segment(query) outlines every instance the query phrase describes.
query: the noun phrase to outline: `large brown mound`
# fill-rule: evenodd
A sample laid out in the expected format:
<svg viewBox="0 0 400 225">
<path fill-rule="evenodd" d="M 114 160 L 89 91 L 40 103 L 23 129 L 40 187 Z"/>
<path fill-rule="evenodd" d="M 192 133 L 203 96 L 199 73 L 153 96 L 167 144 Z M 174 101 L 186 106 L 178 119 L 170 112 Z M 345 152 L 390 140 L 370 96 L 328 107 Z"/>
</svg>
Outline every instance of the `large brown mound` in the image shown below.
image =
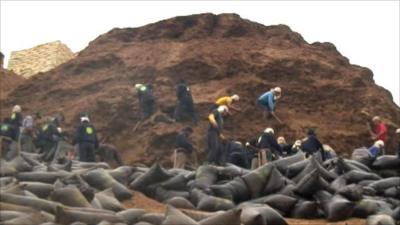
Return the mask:
<svg viewBox="0 0 400 225">
<path fill-rule="evenodd" d="M 15 103 L 21 104 L 28 112 L 39 111 L 50 113 L 61 111 L 65 113 L 67 130 L 71 131 L 76 124 L 77 113 L 88 110 L 102 137 L 120 147 L 126 162 L 151 163 L 157 156 L 166 159 L 173 148 L 174 136 L 184 124 L 169 124 L 156 117 L 154 122 L 149 121 L 133 129 L 139 120 L 139 110 L 137 100 L 132 88 L 134 83 L 153 83 L 160 111 L 171 116 L 175 102 L 175 82 L 182 77 L 189 82 L 201 117 L 201 123 L 195 127 L 195 140 L 201 152 L 205 148 L 206 116 L 213 101 L 218 97 L 235 93 L 241 95 L 240 106 L 244 111 L 228 119 L 226 136 L 243 140 L 255 137 L 267 126 L 275 126 L 277 135 L 284 135 L 290 140 L 303 137 L 306 127 L 316 127 L 322 141 L 332 146 L 339 152 L 348 152 L 354 148 L 371 143 L 366 128 L 367 115 L 380 115 L 391 127 L 392 135 L 394 126 L 400 124 L 400 109 L 395 105 L 389 92 L 374 83 L 372 71 L 366 68 L 350 64 L 348 59 L 340 54 L 332 43 L 308 43 L 298 34 L 285 25 L 265 26 L 243 19 L 233 14 L 203 14 L 174 18 L 138 28 L 114 29 L 96 39 L 74 59 L 44 74 L 37 76 L 15 89 L 4 102 L 6 111 Z M 256 98 L 265 91 L 277 85 L 283 88 L 283 96 L 278 106 L 278 113 L 287 125 L 278 127 L 276 122 L 262 120 L 262 112 L 255 105 Z"/>
<path fill-rule="evenodd" d="M 0 69 L 0 105 L 3 110 L 3 108 L 3 101 L 8 98 L 8 94 L 18 86 L 24 82 L 26 81 L 26 79 L 16 74 L 11 71 L 1 68 Z M 1 112 L 1 117 L 2 119 L 5 115 L 1 109 L 0 114 Z"/>
</svg>

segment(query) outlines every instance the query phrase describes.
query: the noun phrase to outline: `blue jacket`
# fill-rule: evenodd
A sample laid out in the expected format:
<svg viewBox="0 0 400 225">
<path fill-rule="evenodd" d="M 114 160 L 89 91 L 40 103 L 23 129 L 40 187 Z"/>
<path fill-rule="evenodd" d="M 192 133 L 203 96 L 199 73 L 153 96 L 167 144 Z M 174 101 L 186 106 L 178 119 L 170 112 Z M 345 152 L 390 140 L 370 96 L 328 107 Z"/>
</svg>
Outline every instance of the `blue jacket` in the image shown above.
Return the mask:
<svg viewBox="0 0 400 225">
<path fill-rule="evenodd" d="M 275 101 L 274 96 L 272 91 L 269 91 L 261 95 L 258 99 L 261 103 L 267 107 L 270 112 L 273 112 L 275 108 Z"/>
<path fill-rule="evenodd" d="M 368 150 L 372 157 L 374 158 L 378 157 L 379 153 L 380 153 L 380 149 L 377 147 L 373 145 L 374 146 L 371 146 Z"/>
</svg>

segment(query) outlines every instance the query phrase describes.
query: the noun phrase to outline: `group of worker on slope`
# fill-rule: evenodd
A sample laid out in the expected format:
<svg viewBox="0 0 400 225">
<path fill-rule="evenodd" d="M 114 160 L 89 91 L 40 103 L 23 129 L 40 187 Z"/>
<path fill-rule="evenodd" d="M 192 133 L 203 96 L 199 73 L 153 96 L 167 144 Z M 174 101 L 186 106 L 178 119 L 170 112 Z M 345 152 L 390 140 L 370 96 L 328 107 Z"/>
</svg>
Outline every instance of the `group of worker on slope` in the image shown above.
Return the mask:
<svg viewBox="0 0 400 225">
<path fill-rule="evenodd" d="M 76 159 L 85 162 L 95 162 L 97 154 L 101 160 L 108 161 L 114 160 L 118 165 L 123 164 L 116 150 L 112 145 L 104 144 L 99 148 L 99 143 L 95 127 L 91 123 L 87 113 L 81 113 L 79 117 L 79 121 L 71 141 L 68 143 L 61 127 L 65 117 L 61 113 L 51 117 L 44 118 L 38 113 L 24 117 L 22 114 L 21 106 L 15 105 L 12 110 L 11 116 L 3 120 L 0 125 L 0 133 L 1 143 L 0 148 L 1 158 L 7 159 L 11 159 L 22 151 L 42 154 L 42 159 L 47 162 L 56 162 L 61 163 L 69 159 Z"/>
<path fill-rule="evenodd" d="M 335 153 L 330 146 L 322 144 L 317 137 L 315 130 L 309 129 L 305 138 L 298 140 L 288 144 L 283 136 L 276 138 L 274 129 L 270 127 L 266 128 L 258 138 L 248 141 L 244 146 L 241 142 L 234 140 L 229 140 L 223 135 L 224 125 L 224 119 L 235 112 L 239 112 L 242 110 L 234 103 L 240 100 L 239 95 L 235 94 L 231 96 L 224 96 L 217 99 L 213 105 L 208 116 L 209 125 L 207 131 L 207 154 L 206 163 L 221 165 L 229 162 L 245 168 L 254 168 L 267 162 L 303 151 L 307 157 L 318 152 L 318 156 L 323 160 L 334 157 Z M 190 138 L 194 130 L 190 127 L 186 127 L 180 131 L 176 138 L 175 144 L 174 167 L 183 168 L 187 167 L 192 168 L 197 166 L 197 156 Z M 198 120 L 198 115 L 195 109 L 193 98 L 190 88 L 184 80 L 179 80 L 176 86 L 176 94 L 177 102 L 174 114 L 174 121 L 183 121 L 185 116 L 190 119 L 196 124 Z M 284 124 L 275 112 L 277 102 L 281 97 L 282 89 L 279 87 L 275 87 L 270 90 L 260 95 L 257 99 L 256 103 L 263 111 L 263 115 L 264 119 L 275 118 L 280 124 Z M 383 153 L 384 146 L 387 138 L 387 128 L 380 118 L 376 116 L 373 121 L 375 127 L 371 134 L 374 143 L 369 149 L 364 149 L 372 160 Z M 155 98 L 153 94 L 151 85 L 136 84 L 135 88 L 137 92 L 142 112 L 142 118 L 146 119 L 154 112 Z M 398 149 L 398 154 L 400 158 L 400 128 L 396 131 L 399 140 Z"/>
<path fill-rule="evenodd" d="M 306 138 L 288 144 L 283 136 L 276 138 L 274 129 L 268 126 L 259 136 L 243 144 L 238 141 L 229 139 L 224 136 L 224 120 L 235 112 L 242 112 L 236 104 L 240 99 L 238 94 L 218 98 L 212 106 L 207 117 L 209 124 L 206 137 L 207 141 L 206 162 L 211 164 L 222 165 L 226 163 L 232 163 L 245 168 L 255 168 L 268 162 L 303 151 L 308 156 L 315 154 L 322 160 L 334 157 L 335 151 L 327 145 L 323 145 L 318 139 L 315 130 L 309 129 Z M 41 116 L 37 114 L 23 118 L 20 105 L 15 105 L 9 118 L 5 118 L 1 124 L 0 137 L 2 137 L 1 146 L 1 156 L 10 158 L 17 151 L 9 151 L 13 149 L 21 149 L 25 151 L 42 153 L 44 161 L 52 161 L 60 159 L 59 155 L 65 141 L 61 127 L 61 123 L 65 120 L 62 115 L 54 116 L 44 122 L 35 124 L 35 120 L 41 121 Z M 77 148 L 72 148 L 68 145 L 63 149 L 67 149 L 68 159 L 76 159 L 87 162 L 95 162 L 97 153 L 103 161 L 111 158 L 121 165 L 122 162 L 115 148 L 111 145 L 102 145 L 100 149 L 95 127 L 91 123 L 87 113 L 81 113 L 77 127 L 71 142 Z M 197 155 L 190 137 L 194 130 L 190 127 L 186 127 L 180 131 L 175 140 L 174 166 L 180 168 L 192 168 L 197 166 Z M 197 113 L 190 88 L 185 80 L 179 80 L 176 85 L 176 95 L 177 101 L 172 121 L 178 122 L 185 121 L 187 117 L 196 125 L 199 118 Z M 382 154 L 387 137 L 387 128 L 380 118 L 376 116 L 372 120 L 376 128 L 370 130 L 374 144 L 368 149 L 357 149 L 356 154 L 367 154 L 372 160 Z M 275 113 L 277 101 L 281 98 L 282 91 L 281 87 L 275 87 L 257 97 L 256 103 L 263 111 L 264 119 L 275 119 L 282 125 L 282 121 Z M 141 112 L 141 120 L 147 120 L 155 111 L 156 99 L 153 92 L 153 86 L 149 84 L 136 84 L 135 87 Z M 400 158 L 400 129 L 397 129 L 399 143 L 398 148 L 398 154 Z"/>
</svg>

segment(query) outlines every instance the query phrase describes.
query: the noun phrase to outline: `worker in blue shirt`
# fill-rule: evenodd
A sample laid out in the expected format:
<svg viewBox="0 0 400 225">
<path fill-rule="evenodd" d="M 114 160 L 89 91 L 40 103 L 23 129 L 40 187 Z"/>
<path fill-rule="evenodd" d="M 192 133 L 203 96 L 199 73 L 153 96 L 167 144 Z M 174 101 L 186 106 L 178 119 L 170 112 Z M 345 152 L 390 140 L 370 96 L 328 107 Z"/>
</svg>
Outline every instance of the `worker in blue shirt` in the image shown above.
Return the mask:
<svg viewBox="0 0 400 225">
<path fill-rule="evenodd" d="M 275 113 L 276 106 L 276 102 L 281 96 L 281 89 L 280 87 L 276 87 L 263 94 L 258 98 L 257 103 L 259 105 L 263 108 L 264 112 L 264 118 L 272 116 L 281 124 L 283 124 L 283 122 L 279 119 Z"/>
</svg>

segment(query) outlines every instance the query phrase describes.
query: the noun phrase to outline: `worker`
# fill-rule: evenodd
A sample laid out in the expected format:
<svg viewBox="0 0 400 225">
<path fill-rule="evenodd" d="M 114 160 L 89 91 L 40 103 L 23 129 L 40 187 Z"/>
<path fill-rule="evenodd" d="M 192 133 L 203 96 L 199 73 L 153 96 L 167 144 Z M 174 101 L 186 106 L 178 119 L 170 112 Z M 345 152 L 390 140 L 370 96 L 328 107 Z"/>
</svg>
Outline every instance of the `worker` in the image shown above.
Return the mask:
<svg viewBox="0 0 400 225">
<path fill-rule="evenodd" d="M 72 144 L 74 145 L 78 144 L 79 152 L 79 161 L 88 162 L 95 162 L 95 151 L 98 147 L 98 141 L 96 131 L 94 127 L 90 122 L 89 118 L 87 117 L 83 117 L 79 120 L 81 121 L 75 133 Z"/>
<path fill-rule="evenodd" d="M 11 119 L 9 118 L 4 118 L 4 119 L 0 124 L 0 139 L 1 137 L 0 147 L 1 151 L 0 152 L 1 153 L 0 157 L 2 158 L 6 158 L 10 159 L 12 157 L 8 157 L 9 153 L 12 151 L 16 151 L 17 132 L 11 124 Z"/>
<path fill-rule="evenodd" d="M 37 146 L 40 150 L 40 153 L 43 153 L 43 160 L 46 161 L 51 161 L 54 155 L 55 151 L 56 150 L 58 141 L 61 140 L 61 134 L 60 123 L 59 119 L 55 117 L 51 117 L 48 122 L 44 125 L 43 126 L 39 132 L 37 140 Z"/>
<path fill-rule="evenodd" d="M 262 107 L 264 111 L 263 113 L 264 119 L 273 116 L 280 124 L 284 124 L 283 123 L 275 113 L 276 106 L 276 102 L 281 96 L 281 89 L 280 87 L 276 87 L 270 90 L 271 91 L 266 92 L 259 97 L 257 101 L 257 104 Z"/>
<path fill-rule="evenodd" d="M 20 134 L 20 127 L 22 126 L 23 118 L 21 111 L 21 107 L 19 105 L 15 105 L 12 110 L 11 117 L 10 116 L 11 120 L 10 123 L 13 127 L 17 133 L 16 132 L 17 138 L 17 142 Z"/>
<path fill-rule="evenodd" d="M 386 143 L 387 137 L 387 129 L 385 124 L 384 124 L 379 116 L 374 116 L 372 120 L 374 127 L 372 131 L 371 132 L 371 128 L 369 128 L 372 140 L 377 141 L 377 140 L 381 140 L 385 143 Z"/>
<path fill-rule="evenodd" d="M 174 117 L 175 121 L 182 121 L 184 116 L 186 115 L 190 117 L 195 124 L 197 124 L 197 120 L 198 120 L 194 105 L 191 91 L 187 84 L 185 80 L 182 79 L 178 81 L 176 89 L 177 103 L 177 105 L 174 113 Z"/>
<path fill-rule="evenodd" d="M 384 142 L 382 140 L 378 140 L 368 149 L 371 159 L 375 160 L 379 155 L 382 155 L 382 153 L 384 146 Z"/>
<path fill-rule="evenodd" d="M 399 127 L 396 131 L 398 145 L 397 146 L 397 155 L 400 160 L 400 129 Z"/>
<path fill-rule="evenodd" d="M 227 106 L 229 110 L 229 114 L 231 114 L 231 111 L 240 111 L 240 108 L 236 107 L 233 103 L 239 101 L 240 98 L 239 95 L 235 94 L 231 96 L 225 96 L 217 99 L 213 107 L 213 109 L 223 105 Z"/>
<path fill-rule="evenodd" d="M 257 139 L 254 138 L 249 141 L 245 143 L 245 147 L 250 166 L 250 169 L 255 169 L 259 167 L 259 161 L 258 156 L 259 150 L 257 147 Z"/>
<path fill-rule="evenodd" d="M 275 140 L 274 132 L 273 128 L 268 127 L 264 130 L 263 134 L 259 137 L 257 144 L 257 146 L 260 150 L 262 155 L 261 162 L 262 165 L 269 161 L 272 161 L 279 158 L 279 156 L 282 156 L 282 150 L 280 145 L 278 144 L 276 138 Z"/>
<path fill-rule="evenodd" d="M 223 116 L 227 115 L 229 111 L 228 107 L 224 105 L 222 105 L 212 111 L 208 116 L 209 126 L 207 134 L 207 141 L 208 151 L 207 160 L 209 163 L 218 164 L 220 163 L 222 155 L 221 154 L 221 140 L 225 139 L 224 135 L 222 134 L 223 128 Z"/>
<path fill-rule="evenodd" d="M 35 152 L 36 150 L 35 146 L 34 145 L 34 140 L 36 137 L 35 129 L 34 128 L 34 121 L 35 115 L 33 116 L 29 115 L 25 117 L 22 123 L 21 140 L 21 148 L 23 151 L 30 152 Z"/>
<path fill-rule="evenodd" d="M 135 89 L 137 92 L 138 97 L 140 106 L 142 111 L 142 119 L 146 119 L 150 117 L 154 112 L 155 99 L 153 93 L 153 86 L 150 84 L 145 85 L 141 84 L 135 84 Z"/>
<path fill-rule="evenodd" d="M 197 163 L 193 145 L 189 139 L 193 132 L 193 130 L 191 127 L 187 127 L 183 129 L 182 129 L 176 137 L 175 141 L 174 162 L 174 168 L 195 168 Z"/>
<path fill-rule="evenodd" d="M 277 142 L 281 148 L 282 154 L 284 156 L 288 156 L 292 154 L 292 147 L 293 145 L 286 142 L 286 140 L 283 136 L 279 136 L 277 139 Z"/>
<path fill-rule="evenodd" d="M 306 158 L 307 158 L 315 153 L 319 151 L 320 152 L 322 161 L 325 161 L 325 153 L 323 147 L 323 146 L 319 140 L 318 139 L 314 130 L 313 129 L 309 129 L 307 132 L 307 138 L 306 138 L 302 141 L 301 148 L 306 154 Z"/>
<path fill-rule="evenodd" d="M 242 143 L 238 141 L 230 140 L 225 143 L 224 148 L 224 154 L 226 158 L 225 162 L 227 162 L 243 168 L 249 169 L 250 167 L 249 159 L 248 158 L 248 154 Z"/>
</svg>

